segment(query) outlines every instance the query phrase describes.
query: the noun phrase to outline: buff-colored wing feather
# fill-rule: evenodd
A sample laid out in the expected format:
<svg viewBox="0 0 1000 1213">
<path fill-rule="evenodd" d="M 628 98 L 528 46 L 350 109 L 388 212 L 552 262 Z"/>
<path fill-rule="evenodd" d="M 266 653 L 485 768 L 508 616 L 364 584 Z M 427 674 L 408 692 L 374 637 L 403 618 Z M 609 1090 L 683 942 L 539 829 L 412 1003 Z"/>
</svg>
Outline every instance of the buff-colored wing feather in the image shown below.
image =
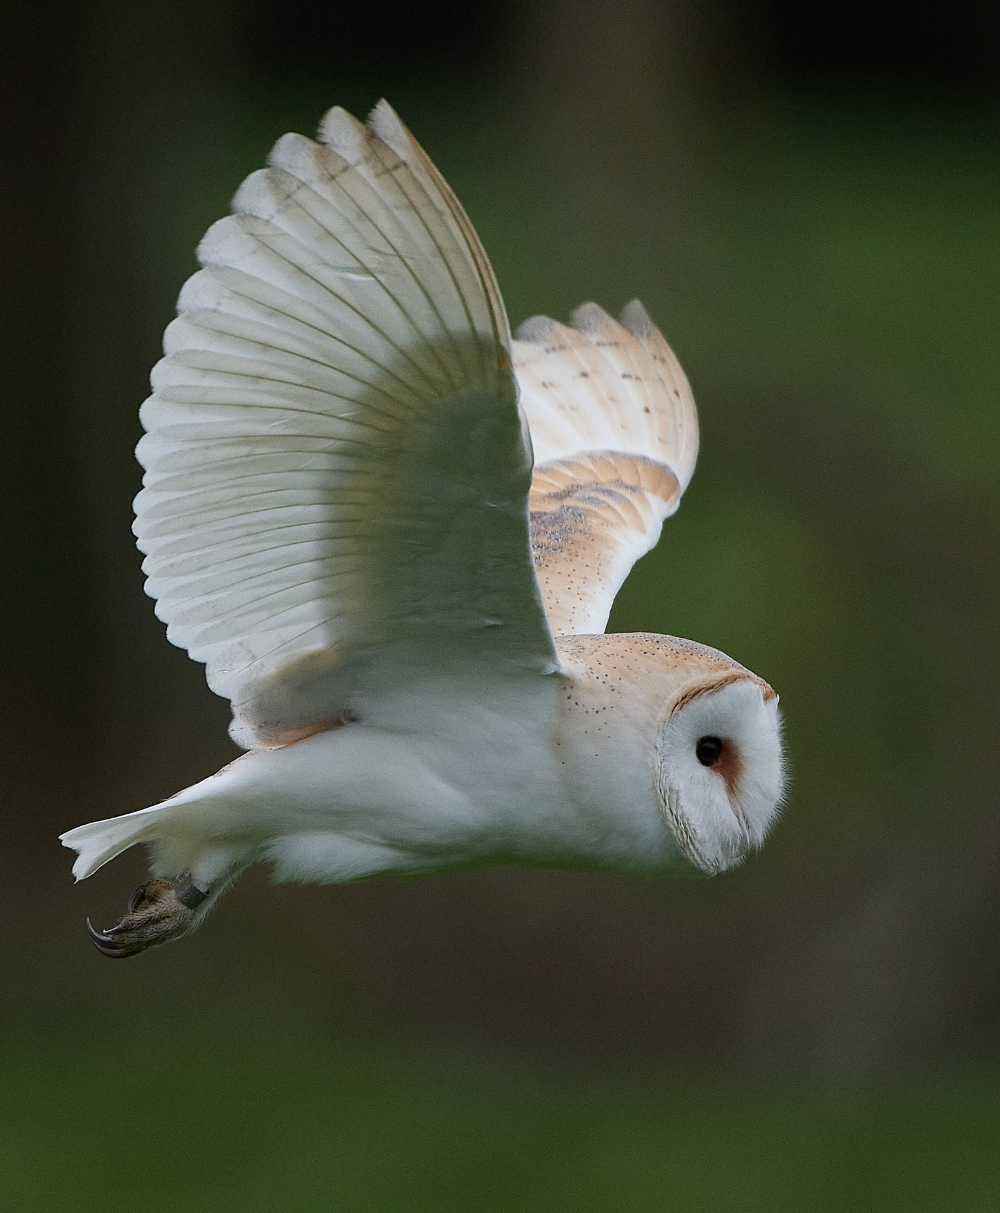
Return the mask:
<svg viewBox="0 0 1000 1213">
<path fill-rule="evenodd" d="M 324 118 L 318 144 L 294 134 L 278 140 L 266 169 L 249 177 L 234 197 L 234 214 L 211 227 L 198 251 L 203 268 L 184 286 L 141 418 L 147 431 L 137 451 L 146 471 L 135 526 L 151 593 L 171 639 L 205 664 L 210 687 L 234 701 L 234 737 L 244 744 L 284 742 L 338 722 L 358 685 L 369 688 L 387 673 L 474 659 L 544 673 L 558 666 L 534 578 L 525 508 L 531 466 L 511 369 L 507 320 L 488 261 L 459 203 L 391 109 L 382 102 L 365 127 L 338 108 Z"/>
<path fill-rule="evenodd" d="M 636 560 L 657 544 L 663 520 L 675 511 L 694 470 L 698 445 L 697 415 L 688 382 L 671 349 L 637 300 L 625 307 L 619 324 L 593 303 L 574 312 L 572 329 L 542 316 L 528 321 L 519 329 L 512 349 L 522 405 L 530 426 L 535 462 L 530 495 L 531 535 L 536 570 L 550 627 L 555 635 L 604 632 L 614 598 Z"/>
</svg>

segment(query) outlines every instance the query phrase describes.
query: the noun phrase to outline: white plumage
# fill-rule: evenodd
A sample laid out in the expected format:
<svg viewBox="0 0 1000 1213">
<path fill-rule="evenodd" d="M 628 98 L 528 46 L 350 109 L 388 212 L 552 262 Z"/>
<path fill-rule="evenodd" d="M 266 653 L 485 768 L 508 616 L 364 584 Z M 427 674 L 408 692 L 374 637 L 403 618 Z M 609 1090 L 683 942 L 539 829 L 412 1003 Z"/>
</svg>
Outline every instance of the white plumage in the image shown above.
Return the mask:
<svg viewBox="0 0 1000 1213">
<path fill-rule="evenodd" d="M 250 176 L 199 247 L 200 270 L 185 285 L 141 414 L 146 433 L 136 452 L 146 471 L 135 527 L 151 594 L 171 640 L 205 663 L 209 686 L 234 704 L 232 734 L 250 752 L 218 774 L 150 809 L 71 830 L 62 840 L 80 853 L 73 871 L 81 879 L 137 841 L 152 845 L 155 879 L 136 892 L 121 925 L 94 938 L 106 955 L 128 955 L 193 929 L 224 885 L 247 864 L 269 859 L 278 878 L 333 881 L 502 861 L 653 872 L 720 871 L 761 841 L 781 794 L 776 698 L 765 682 L 715 650 L 661 636 L 602 636 L 614 596 L 635 560 L 652 547 L 690 480 L 697 453 L 697 417 L 682 368 L 638 302 L 628 305 L 619 324 L 591 303 L 577 310 L 572 329 L 540 316 L 523 324 L 514 343 L 489 263 L 458 200 L 384 101 L 364 126 L 338 108 L 326 114 L 317 143 L 292 134 L 278 140 L 267 169 Z"/>
</svg>

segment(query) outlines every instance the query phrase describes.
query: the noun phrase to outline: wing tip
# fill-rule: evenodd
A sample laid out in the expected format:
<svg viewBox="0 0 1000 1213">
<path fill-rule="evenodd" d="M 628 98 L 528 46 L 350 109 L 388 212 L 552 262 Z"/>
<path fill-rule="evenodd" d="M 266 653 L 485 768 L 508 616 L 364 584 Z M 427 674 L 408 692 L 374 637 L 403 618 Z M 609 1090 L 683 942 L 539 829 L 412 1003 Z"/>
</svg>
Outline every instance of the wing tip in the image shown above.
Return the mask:
<svg viewBox="0 0 1000 1213">
<path fill-rule="evenodd" d="M 366 125 L 371 131 L 386 143 L 390 143 L 392 139 L 402 137 L 409 141 L 410 133 L 391 104 L 383 97 L 378 100 L 367 116 Z"/>
<path fill-rule="evenodd" d="M 414 136 L 395 110 L 385 98 L 381 98 L 367 115 L 366 127 L 370 135 L 385 145 L 413 170 L 419 172 L 423 170 L 421 150 Z"/>
<path fill-rule="evenodd" d="M 594 302 L 586 302 L 575 309 L 571 314 L 571 325 L 574 330 L 588 337 L 600 337 L 606 333 L 609 326 L 613 329 L 621 327 L 637 339 L 662 338 L 662 334 L 639 299 L 633 299 L 622 308 L 617 321 L 604 309 Z M 536 343 L 547 340 L 553 330 L 563 327 L 559 322 L 543 315 L 537 315 L 524 320 L 515 333 L 517 340 Z"/>
<path fill-rule="evenodd" d="M 640 339 L 662 336 L 642 303 L 637 297 L 624 306 L 619 315 L 620 322 L 630 334 Z"/>
<path fill-rule="evenodd" d="M 537 315 L 524 320 L 515 333 L 515 338 L 520 341 L 536 344 L 543 344 L 548 341 L 553 331 L 561 327 L 558 322 L 544 315 Z"/>
<path fill-rule="evenodd" d="M 617 327 L 617 323 L 612 316 L 597 304 L 593 302 L 586 302 L 575 309 L 571 314 L 571 325 L 577 331 L 590 338 L 600 337 L 607 331 L 608 327 Z"/>
<path fill-rule="evenodd" d="M 369 133 L 368 129 L 356 118 L 341 106 L 334 106 L 327 110 L 321 118 L 316 136 L 320 143 L 330 148 L 347 159 L 352 155 L 358 155 Z"/>
</svg>

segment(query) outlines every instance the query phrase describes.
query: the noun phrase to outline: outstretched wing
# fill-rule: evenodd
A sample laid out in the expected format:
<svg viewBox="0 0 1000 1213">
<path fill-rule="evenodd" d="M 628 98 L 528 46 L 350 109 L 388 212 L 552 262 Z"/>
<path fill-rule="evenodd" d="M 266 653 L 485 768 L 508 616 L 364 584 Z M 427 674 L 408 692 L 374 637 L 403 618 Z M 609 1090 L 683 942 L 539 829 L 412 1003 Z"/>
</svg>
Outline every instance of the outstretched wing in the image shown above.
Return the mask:
<svg viewBox="0 0 1000 1213">
<path fill-rule="evenodd" d="M 248 177 L 233 200 L 234 214 L 211 227 L 198 250 L 203 268 L 185 284 L 141 416 L 147 432 L 136 452 L 146 471 L 135 524 L 150 593 L 173 641 L 205 664 L 210 688 L 234 702 L 233 736 L 242 744 L 283 742 L 327 726 L 349 708 L 349 688 L 377 663 L 397 669 L 474 657 L 546 673 L 558 667 L 531 563 L 526 504 L 532 460 L 518 411 L 505 313 L 489 263 L 461 206 L 410 134 L 383 101 L 364 126 L 338 108 L 325 115 L 317 143 L 291 133 L 278 140 L 266 169 Z"/>
<path fill-rule="evenodd" d="M 637 300 L 623 310 L 620 324 L 593 303 L 574 311 L 572 329 L 542 316 L 523 323 L 512 346 L 521 404 L 530 425 L 535 461 L 530 497 L 532 548 L 547 617 L 553 634 L 603 633 L 613 601 L 635 560 L 656 546 L 664 519 L 675 511 L 693 472 L 698 448 L 697 415 L 688 382 L 672 351 Z"/>
</svg>

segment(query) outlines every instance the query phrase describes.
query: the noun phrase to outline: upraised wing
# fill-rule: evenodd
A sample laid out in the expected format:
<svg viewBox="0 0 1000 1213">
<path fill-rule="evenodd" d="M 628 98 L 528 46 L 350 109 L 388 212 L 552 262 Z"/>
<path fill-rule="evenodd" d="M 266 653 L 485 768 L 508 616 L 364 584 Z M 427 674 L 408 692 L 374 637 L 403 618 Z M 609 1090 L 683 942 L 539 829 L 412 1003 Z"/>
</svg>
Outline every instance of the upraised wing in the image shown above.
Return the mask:
<svg viewBox="0 0 1000 1213">
<path fill-rule="evenodd" d="M 531 429 L 535 463 L 530 496 L 532 548 L 547 617 L 553 634 L 603 633 L 614 598 L 636 560 L 657 544 L 663 520 L 675 511 L 693 472 L 698 448 L 697 414 L 688 382 L 672 351 L 637 300 L 623 310 L 620 324 L 593 303 L 574 311 L 572 329 L 542 316 L 523 323 L 512 346 L 521 404 Z"/>
<path fill-rule="evenodd" d="M 379 661 L 397 668 L 474 657 L 546 673 L 558 667 L 531 563 L 526 507 L 532 461 L 517 408 L 505 313 L 489 263 L 461 206 L 404 126 L 383 101 L 364 126 L 338 108 L 326 114 L 317 143 L 293 134 L 278 140 L 266 169 L 247 178 L 233 201 L 234 214 L 211 227 L 198 250 L 203 268 L 185 284 L 141 418 L 147 431 L 136 452 L 146 470 L 135 526 L 151 593 L 172 641 L 202 661 L 212 690 L 234 701 L 233 737 L 243 745 L 288 741 L 331 724 L 349 709 L 350 689 Z"/>
</svg>

